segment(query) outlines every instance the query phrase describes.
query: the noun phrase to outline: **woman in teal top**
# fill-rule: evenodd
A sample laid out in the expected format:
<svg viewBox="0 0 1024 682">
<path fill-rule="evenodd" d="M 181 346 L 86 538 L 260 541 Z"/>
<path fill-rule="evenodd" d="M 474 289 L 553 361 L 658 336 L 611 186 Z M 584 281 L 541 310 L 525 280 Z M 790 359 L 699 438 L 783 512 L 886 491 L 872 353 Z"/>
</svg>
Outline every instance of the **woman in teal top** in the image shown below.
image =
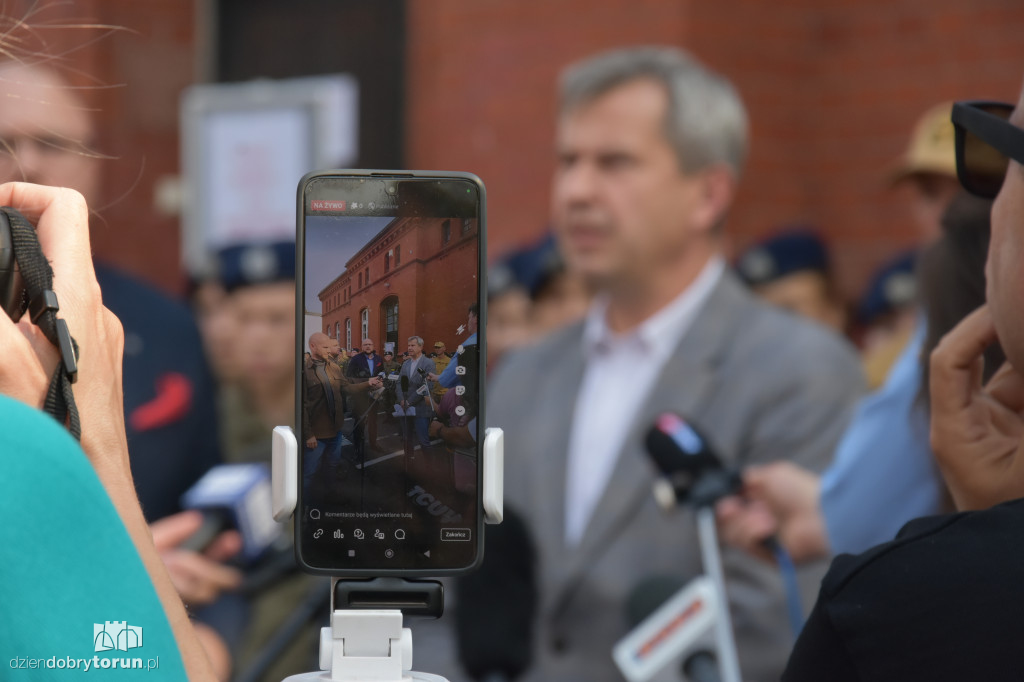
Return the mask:
<svg viewBox="0 0 1024 682">
<path fill-rule="evenodd" d="M 0 205 L 17 207 L 35 226 L 43 252 L 52 264 L 60 313 L 79 345 L 78 382 L 72 387 L 82 426 L 81 448 L 55 420 L 40 411 L 60 354 L 25 317 L 16 324 L 0 312 L 0 516 L 5 557 L 0 563 L 0 679 L 65 680 L 73 673 L 116 668 L 118 673 L 93 675 L 93 679 L 144 680 L 213 680 L 213 673 L 157 551 L 133 489 L 125 434 L 121 380 L 122 330 L 115 316 L 103 307 L 92 266 L 85 199 L 72 190 L 9 182 L 0 186 Z"/>
<path fill-rule="evenodd" d="M 0 482 L 0 509 L 7 560 L 0 562 L 0 583 L 4 592 L 0 629 L 4 669 L 0 679 L 65 680 L 69 674 L 56 666 L 72 667 L 80 671 L 108 665 L 135 667 L 133 673 L 119 670 L 115 679 L 186 680 L 180 655 L 165 613 L 138 553 L 88 459 L 64 428 L 48 415 L 5 396 L 0 396 L 0 445 L 3 461 Z M 133 629 L 123 632 L 125 651 L 107 633 L 102 630 L 107 622 L 122 622 L 141 629 L 141 646 L 130 648 L 139 633 Z M 98 643 L 93 633 L 100 626 Z"/>
</svg>

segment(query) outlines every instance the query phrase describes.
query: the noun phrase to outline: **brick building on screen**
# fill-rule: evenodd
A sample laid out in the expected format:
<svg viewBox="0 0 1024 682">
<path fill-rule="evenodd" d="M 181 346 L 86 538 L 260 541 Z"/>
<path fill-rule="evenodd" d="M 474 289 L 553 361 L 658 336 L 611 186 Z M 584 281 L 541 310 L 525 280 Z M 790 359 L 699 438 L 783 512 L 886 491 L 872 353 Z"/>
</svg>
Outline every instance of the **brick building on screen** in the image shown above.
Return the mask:
<svg viewBox="0 0 1024 682">
<path fill-rule="evenodd" d="M 476 218 L 396 218 L 345 263 L 340 274 L 317 294 L 322 306 L 322 331 L 346 348 L 359 347 L 363 338 L 372 338 L 381 354 L 389 345 L 399 354 L 405 351 L 408 337 L 416 334 L 425 340 L 424 352 L 429 354 L 435 341 L 443 341 L 452 352 L 468 334 L 465 328 L 468 307 L 476 301 L 479 236 Z"/>
</svg>

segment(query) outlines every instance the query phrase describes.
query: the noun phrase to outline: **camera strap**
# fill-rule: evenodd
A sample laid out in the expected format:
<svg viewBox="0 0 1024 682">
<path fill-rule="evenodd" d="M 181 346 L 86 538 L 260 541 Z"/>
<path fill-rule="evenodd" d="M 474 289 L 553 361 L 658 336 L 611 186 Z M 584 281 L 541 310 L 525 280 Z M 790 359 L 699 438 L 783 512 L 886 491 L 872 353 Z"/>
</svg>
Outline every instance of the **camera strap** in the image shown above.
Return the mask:
<svg viewBox="0 0 1024 682">
<path fill-rule="evenodd" d="M 81 437 L 81 425 L 71 386 L 77 379 L 78 345 L 71 336 L 65 320 L 57 317 L 59 309 L 57 297 L 52 287 L 53 271 L 40 246 L 35 229 L 19 211 L 10 207 L 0 207 L 10 223 L 13 250 L 24 285 L 25 294 L 22 306 L 22 312 L 28 311 L 32 322 L 60 352 L 61 360 L 50 383 L 43 409 L 66 427 L 78 441 Z"/>
</svg>

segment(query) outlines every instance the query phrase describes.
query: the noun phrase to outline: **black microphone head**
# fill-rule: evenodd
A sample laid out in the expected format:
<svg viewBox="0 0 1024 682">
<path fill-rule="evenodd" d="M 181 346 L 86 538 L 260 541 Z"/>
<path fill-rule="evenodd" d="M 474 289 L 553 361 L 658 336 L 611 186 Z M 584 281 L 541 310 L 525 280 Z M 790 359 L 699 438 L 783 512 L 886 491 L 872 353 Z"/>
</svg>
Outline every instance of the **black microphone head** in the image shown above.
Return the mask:
<svg viewBox="0 0 1024 682">
<path fill-rule="evenodd" d="M 626 602 L 626 616 L 628 625 L 631 629 L 635 627 L 654 612 L 687 584 L 680 576 L 672 575 L 655 575 L 642 579 L 631 591 Z"/>
<path fill-rule="evenodd" d="M 650 456 L 662 474 L 669 476 L 682 472 L 695 476 L 707 470 L 723 468 L 721 461 L 711 448 L 707 441 L 692 424 L 675 414 L 666 413 L 659 416 L 647 434 L 645 444 Z"/>
<path fill-rule="evenodd" d="M 458 595 L 454 610 L 454 622 L 459 661 L 468 675 L 478 681 L 489 679 L 513 680 L 524 672 L 531 662 L 531 643 L 538 598 L 536 582 L 536 554 L 530 533 L 522 518 L 507 506 L 502 524 L 487 526 L 485 556 L 478 570 L 458 579 L 453 586 Z"/>
<path fill-rule="evenodd" d="M 417 372 L 422 376 L 426 376 L 427 372 L 422 368 L 417 368 Z"/>
<path fill-rule="evenodd" d="M 403 392 L 408 392 L 409 388 L 409 377 L 403 374 L 400 378 L 400 382 L 401 388 Z"/>
</svg>

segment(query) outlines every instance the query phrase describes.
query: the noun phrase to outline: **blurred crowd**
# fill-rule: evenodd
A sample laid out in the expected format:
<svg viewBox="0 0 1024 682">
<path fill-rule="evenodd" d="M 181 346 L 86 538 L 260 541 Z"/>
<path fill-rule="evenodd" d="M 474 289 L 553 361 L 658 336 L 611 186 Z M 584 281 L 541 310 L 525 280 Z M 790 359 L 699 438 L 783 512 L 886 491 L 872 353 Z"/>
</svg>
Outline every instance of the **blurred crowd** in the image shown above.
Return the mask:
<svg viewBox="0 0 1024 682">
<path fill-rule="evenodd" d="M 847 299 L 835 276 L 844 255 L 825 225 L 809 224 L 797 215 L 790 224 L 764 225 L 764 238 L 734 254 L 725 250 L 726 216 L 740 181 L 749 130 L 741 101 L 728 82 L 679 50 L 647 48 L 606 53 L 571 67 L 562 83 L 550 232 L 546 237 L 490 263 L 486 318 L 469 309 L 467 346 L 475 344 L 478 320 L 487 339 L 488 425 L 505 428 L 508 506 L 524 517 L 538 551 L 539 611 L 530 679 L 617 679 L 606 650 L 627 630 L 620 613 L 632 586 L 649 573 L 699 574 L 699 550 L 688 522 L 658 512 L 648 493 L 652 472 L 639 458 L 644 430 L 659 412 L 676 412 L 700 425 L 727 465 L 743 469 L 744 493 L 720 502 L 718 514 L 744 679 L 778 679 L 794 643 L 784 626 L 782 589 L 763 542 L 777 537 L 799 566 L 808 610 L 830 558 L 888 542 L 910 520 L 958 509 L 930 444 L 929 357 L 942 338 L 985 301 L 991 202 L 960 189 L 950 101 L 925 111 L 877 182 L 907 189 L 919 239 L 912 249 L 890 253 L 859 297 Z M 223 462 L 269 462 L 271 429 L 294 421 L 295 409 L 295 248 L 291 243 L 238 244 L 213 255 L 209 272 L 193 273 L 186 307 L 125 273 L 97 264 L 104 303 L 119 316 L 125 328 L 125 405 L 133 476 L 152 531 L 182 538 L 199 521 L 181 509 L 180 496 L 210 467 Z M 308 384 L 329 382 L 338 403 L 306 407 L 318 425 L 300 425 L 312 468 L 323 458 L 340 470 L 344 453 L 381 452 L 391 436 L 410 458 L 433 448 L 472 448 L 476 440 L 476 413 L 454 419 L 451 371 L 458 364 L 443 343 L 410 336 L 406 352 L 380 354 L 372 337 L 349 349 L 327 333 L 312 335 L 303 366 Z M 201 549 L 164 543 L 164 558 L 223 680 L 248 668 L 301 598 L 327 592 L 322 580 L 285 572 L 256 593 L 239 591 L 251 569 L 234 561 L 238 538 L 226 532 Z M 20 95 L 0 100 L 3 178 L 77 188 L 89 199 L 102 159 L 88 149 L 95 123 L 52 69 L 8 63 L 0 67 L 3 84 Z M 264 680 L 313 669 L 315 640 L 310 627 L 287 646 Z M 436 645 L 419 668 L 460 678 L 453 649 Z M 984 374 L 989 377 L 1005 359 L 997 342 L 986 350 Z M 415 417 L 391 416 L 390 407 L 429 402 Z M 715 125 L 692 125 L 693 111 L 710 112 Z M 378 403 L 389 407 L 379 418 L 363 418 Z M 393 377 L 409 376 L 408 389 Z"/>
</svg>

